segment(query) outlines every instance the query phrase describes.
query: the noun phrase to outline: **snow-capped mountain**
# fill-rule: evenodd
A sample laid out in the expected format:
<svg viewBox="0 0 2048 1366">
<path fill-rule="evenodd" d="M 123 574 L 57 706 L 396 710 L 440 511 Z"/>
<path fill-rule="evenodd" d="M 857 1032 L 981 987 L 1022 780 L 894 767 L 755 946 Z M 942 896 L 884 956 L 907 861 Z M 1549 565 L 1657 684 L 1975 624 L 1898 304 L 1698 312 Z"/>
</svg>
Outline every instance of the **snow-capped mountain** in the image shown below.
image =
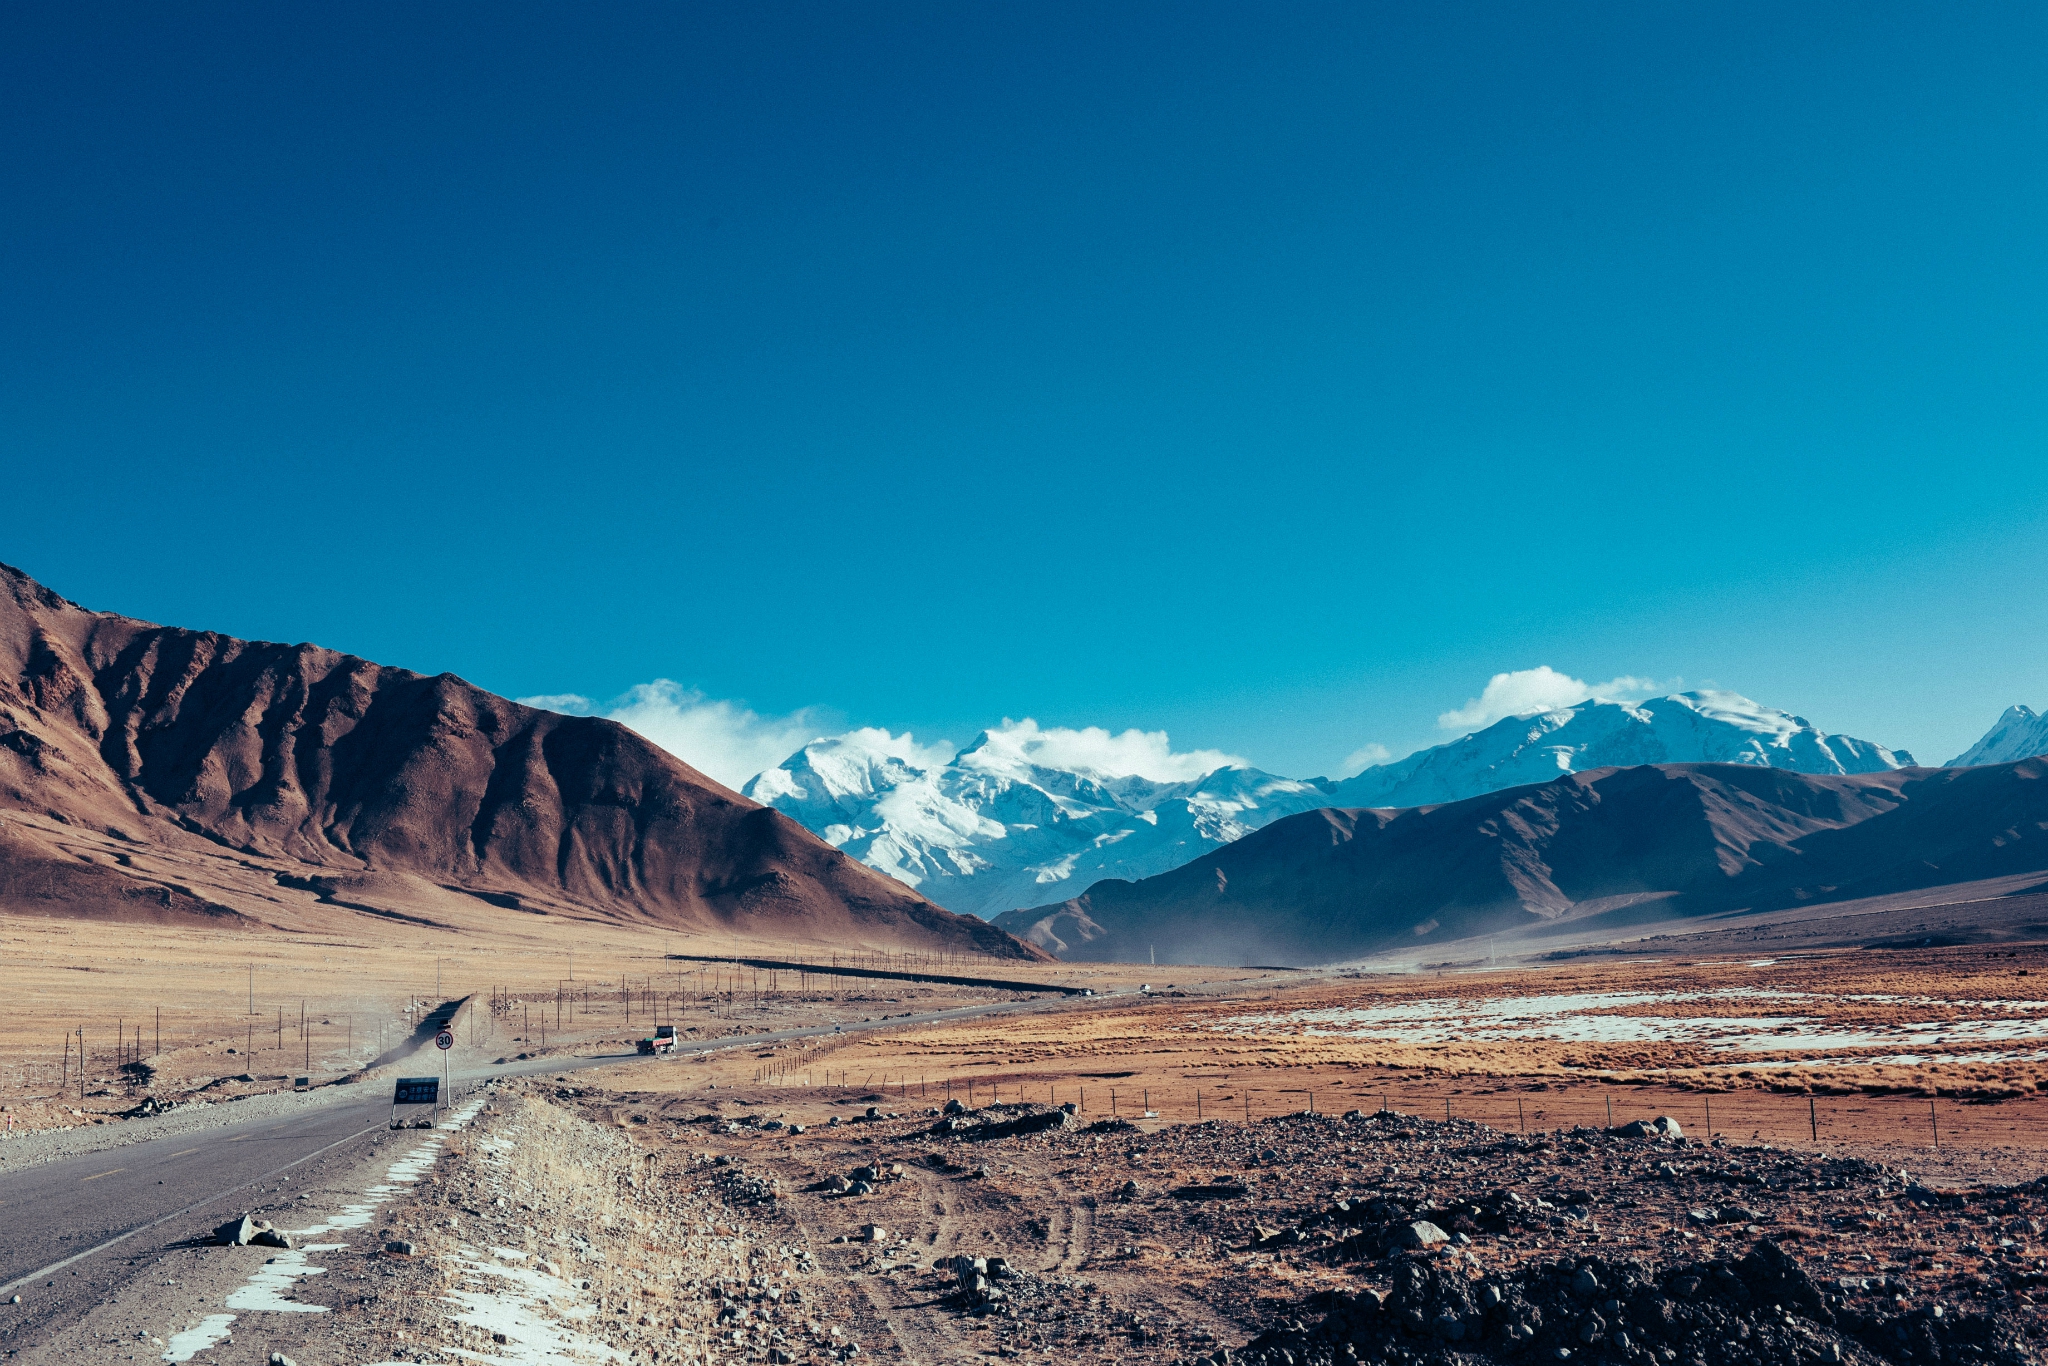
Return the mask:
<svg viewBox="0 0 2048 1366">
<path fill-rule="evenodd" d="M 1038 763 L 1003 732 L 987 732 L 942 763 L 880 732 L 870 731 L 817 740 L 745 785 L 745 795 L 781 810 L 843 851 L 912 886 L 946 908 L 986 916 L 1063 897 L 1104 877 L 1138 878 L 1169 870 L 1283 816 L 1330 803 L 1318 786 L 1240 767 L 1225 767 L 1188 781 L 1175 782 Z"/>
<path fill-rule="evenodd" d="M 1632 703 L 1592 699 L 1567 708 L 1507 718 L 1461 739 L 1422 751 L 1329 786 L 1334 806 L 1410 807 L 1456 801 L 1523 784 L 1548 781 L 1566 773 L 1600 767 L 1689 762 L 1739 763 L 1817 774 L 1868 773 L 1913 765 L 1911 754 L 1846 736 L 1825 734 L 1805 720 L 1726 691 L 1693 691 Z"/>
<path fill-rule="evenodd" d="M 1949 762 L 1946 767 L 1960 767 L 2013 762 L 2048 753 L 2048 715 L 2042 715 L 2023 705 L 2015 705 L 2008 708 L 1988 732 L 1969 749 Z"/>
<path fill-rule="evenodd" d="M 1470 735 L 1342 780 L 1292 780 L 1243 766 L 1224 766 L 1179 782 L 1106 771 L 1093 763 L 1048 760 L 1007 729 L 984 732 L 958 753 L 928 752 L 883 731 L 859 731 L 815 741 L 745 785 L 745 795 L 781 810 L 845 852 L 910 885 L 949 910 L 986 915 L 1063 900 L 1103 878 L 1137 880 L 1170 870 L 1289 814 L 1330 806 L 1416 806 L 1453 801 L 1590 768 L 1672 762 L 1730 762 L 1825 774 L 1874 772 L 1913 764 L 1912 756 L 1861 740 L 1825 734 L 1804 720 L 1727 692 L 1690 692 L 1633 704 L 1590 699 L 1573 707 L 1509 718 Z"/>
</svg>

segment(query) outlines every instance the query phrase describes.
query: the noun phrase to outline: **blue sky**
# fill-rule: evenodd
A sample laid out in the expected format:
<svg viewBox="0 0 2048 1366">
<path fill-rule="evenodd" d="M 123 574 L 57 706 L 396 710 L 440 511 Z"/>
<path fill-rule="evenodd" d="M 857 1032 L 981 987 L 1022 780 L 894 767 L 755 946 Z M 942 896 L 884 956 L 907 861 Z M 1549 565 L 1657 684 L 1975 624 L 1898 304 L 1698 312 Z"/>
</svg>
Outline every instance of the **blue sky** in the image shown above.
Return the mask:
<svg viewBox="0 0 2048 1366">
<path fill-rule="evenodd" d="M 2048 703 L 2048 252 L 2048 12 L 2037 6 L 948 5 L 15 7 L 0 45 L 0 453 L 9 505 L 0 555 L 87 605 L 262 638 L 308 640 L 513 694 L 613 695 L 665 678 L 740 727 L 875 725 L 962 740 L 1001 717 L 1157 731 L 1295 775 L 1333 771 L 1368 744 L 1405 753 L 1502 670 L 1713 683 L 1939 762 L 1967 746 L 2009 702 Z"/>
</svg>

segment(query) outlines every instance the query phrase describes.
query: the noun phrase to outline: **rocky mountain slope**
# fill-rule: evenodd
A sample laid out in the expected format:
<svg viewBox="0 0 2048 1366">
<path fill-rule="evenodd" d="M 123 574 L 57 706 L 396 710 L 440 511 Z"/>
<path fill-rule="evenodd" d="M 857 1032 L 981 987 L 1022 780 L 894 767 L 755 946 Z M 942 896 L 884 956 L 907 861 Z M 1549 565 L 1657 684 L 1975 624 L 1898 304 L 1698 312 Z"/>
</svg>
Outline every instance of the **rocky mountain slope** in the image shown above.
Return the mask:
<svg viewBox="0 0 2048 1366">
<path fill-rule="evenodd" d="M 1510 935 L 1569 917 L 1619 910 L 1659 917 L 1826 902 L 2040 871 L 2048 883 L 2048 759 L 1967 769 L 1910 769 L 1858 775 L 1808 775 L 1751 765 L 1689 764 L 1600 769 L 1451 804 L 1400 809 L 1328 809 L 1288 817 L 1179 869 L 1141 881 L 1103 881 L 1068 902 L 1005 914 L 996 923 L 1072 960 L 1180 962 L 1314 963 L 1486 934 Z"/>
<path fill-rule="evenodd" d="M 0 909 L 80 915 L 250 914 L 154 881 L 127 855 L 99 859 L 57 838 L 68 828 L 134 848 L 203 844 L 231 851 L 279 885 L 338 886 L 352 877 L 410 878 L 519 909 L 562 907 L 665 926 L 837 942 L 939 946 L 1005 956 L 1037 954 L 980 921 L 954 915 L 831 848 L 784 815 L 739 797 L 616 723 L 521 707 L 445 673 L 432 678 L 310 645 L 259 643 L 84 610 L 13 569 L 0 566 Z"/>
<path fill-rule="evenodd" d="M 747 795 L 781 810 L 841 849 L 954 910 L 990 916 L 1108 878 L 1136 881 L 1168 871 L 1285 816 L 1324 807 L 1407 806 L 1454 801 L 1587 768 L 1659 762 L 1728 762 L 1821 775 L 1886 771 L 1911 763 L 1911 756 L 1866 741 L 1823 733 L 1805 720 L 1726 692 L 1690 692 L 1636 704 L 1591 700 L 1569 708 L 1503 720 L 1478 732 L 1341 781 L 1288 779 L 1247 767 L 1224 767 L 1179 783 L 1047 762 L 1013 745 L 1007 732 L 985 732 L 946 762 L 934 763 L 878 732 L 857 732 L 814 742 L 745 786 Z"/>
<path fill-rule="evenodd" d="M 2048 753 L 2048 718 L 2023 705 L 2015 705 L 2008 708 L 1988 732 L 1968 750 L 1950 761 L 1948 766 L 1957 767 L 2005 763 Z"/>
</svg>

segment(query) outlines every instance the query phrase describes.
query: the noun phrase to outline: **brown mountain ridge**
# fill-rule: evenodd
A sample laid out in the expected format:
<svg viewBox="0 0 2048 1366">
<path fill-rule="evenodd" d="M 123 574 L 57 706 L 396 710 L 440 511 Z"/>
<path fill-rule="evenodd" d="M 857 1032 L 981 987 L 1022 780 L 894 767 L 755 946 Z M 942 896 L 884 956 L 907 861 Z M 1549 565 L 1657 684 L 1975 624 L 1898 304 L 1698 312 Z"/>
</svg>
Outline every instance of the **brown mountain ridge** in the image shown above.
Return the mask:
<svg viewBox="0 0 2048 1366">
<path fill-rule="evenodd" d="M 976 918 L 953 914 L 842 854 L 786 817 L 727 789 L 615 722 L 524 707 L 445 673 L 430 677 L 315 646 L 248 641 L 82 609 L 12 568 L 0 564 L 0 911 L 132 919 L 210 917 L 221 923 L 264 920 L 263 885 L 307 889 L 348 907 L 352 888 L 376 887 L 385 913 L 406 886 L 462 892 L 506 909 L 589 915 L 674 929 L 829 943 L 949 949 L 1015 958 L 1046 956 Z M 153 850 L 209 853 L 215 866 L 244 868 L 252 896 L 180 885 L 147 856 Z"/>
<path fill-rule="evenodd" d="M 1323 963 L 1429 946 L 1478 935 L 1512 936 L 1599 915 L 1619 924 L 1737 912 L 1787 909 L 2037 874 L 2048 885 L 2048 757 L 2008 764 L 1825 777 L 1739 764 L 1671 764 L 1590 770 L 1449 804 L 1400 809 L 1325 809 L 1289 816 L 1170 872 L 1136 882 L 1105 879 L 1065 903 L 1005 913 L 994 922 L 1070 960 L 1190 963 Z"/>
</svg>

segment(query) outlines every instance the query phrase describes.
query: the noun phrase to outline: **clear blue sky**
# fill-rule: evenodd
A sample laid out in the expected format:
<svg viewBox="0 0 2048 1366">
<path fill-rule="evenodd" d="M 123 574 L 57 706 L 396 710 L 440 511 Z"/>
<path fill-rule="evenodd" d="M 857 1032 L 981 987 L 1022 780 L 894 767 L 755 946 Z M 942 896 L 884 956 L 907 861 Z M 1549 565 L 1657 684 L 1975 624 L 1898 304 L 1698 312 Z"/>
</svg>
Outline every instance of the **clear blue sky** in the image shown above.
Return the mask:
<svg viewBox="0 0 2048 1366">
<path fill-rule="evenodd" d="M 771 714 L 824 706 L 847 721 L 963 738 L 997 717 L 1155 729 L 1289 773 L 1327 772 L 1368 741 L 1405 752 L 1501 669 L 1708 680 L 1938 762 L 1963 748 L 2010 702 L 2048 700 L 2048 11 L 2037 5 L 491 5 L 13 6 L 0 41 L 0 555 L 87 605 L 251 636 L 316 642 L 512 693 L 610 694 L 661 676 Z"/>
</svg>

